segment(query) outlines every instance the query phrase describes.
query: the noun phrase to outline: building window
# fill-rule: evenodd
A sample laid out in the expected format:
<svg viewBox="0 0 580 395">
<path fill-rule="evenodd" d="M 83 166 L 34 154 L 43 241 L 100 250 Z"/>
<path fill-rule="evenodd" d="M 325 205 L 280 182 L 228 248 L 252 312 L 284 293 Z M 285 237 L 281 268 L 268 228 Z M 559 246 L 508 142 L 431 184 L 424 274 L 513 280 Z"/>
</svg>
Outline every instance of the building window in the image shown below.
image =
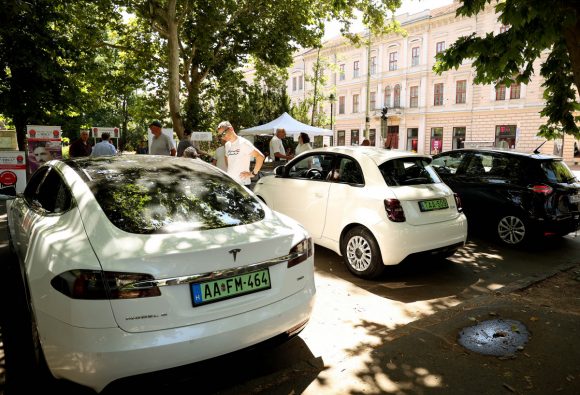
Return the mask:
<svg viewBox="0 0 580 395">
<path fill-rule="evenodd" d="M 371 57 L 370 62 L 371 62 L 370 67 L 370 71 L 371 75 L 372 75 L 376 74 L 377 70 L 377 68 L 376 57 Z"/>
<path fill-rule="evenodd" d="M 386 107 L 389 107 L 391 102 L 391 88 L 392 87 L 388 86 L 385 88 L 384 95 L 384 101 L 383 105 Z"/>
<path fill-rule="evenodd" d="M 393 71 L 397 70 L 397 52 L 393 52 L 389 53 L 389 71 Z"/>
<path fill-rule="evenodd" d="M 437 54 L 441 53 L 445 51 L 445 41 L 441 41 L 436 43 L 436 54 Z"/>
<path fill-rule="evenodd" d="M 436 127 L 431 129 L 431 141 L 430 154 L 434 155 L 439 153 L 442 149 L 443 133 L 443 128 L 441 127 Z"/>
<path fill-rule="evenodd" d="M 351 145 L 359 145 L 359 131 L 358 129 L 355 129 L 351 130 Z"/>
<path fill-rule="evenodd" d="M 394 94 L 393 107 L 398 108 L 400 107 L 400 92 L 401 90 L 400 85 L 396 84 L 394 88 Z"/>
<path fill-rule="evenodd" d="M 498 125 L 496 127 L 495 146 L 498 148 L 508 149 L 509 148 L 515 148 L 516 140 L 516 135 L 517 125 Z"/>
<path fill-rule="evenodd" d="M 466 128 L 464 127 L 454 127 L 453 130 L 452 145 L 452 149 L 457 149 L 464 148 L 464 144 L 466 133 Z"/>
<path fill-rule="evenodd" d="M 370 110 L 372 110 L 376 109 L 376 92 L 370 92 Z"/>
<path fill-rule="evenodd" d="M 442 83 L 436 83 L 438 84 L 434 84 L 434 106 L 439 106 L 443 105 L 444 88 L 444 84 Z"/>
<path fill-rule="evenodd" d="M 510 87 L 510 99 L 520 99 L 521 87 L 521 85 L 519 84 L 512 84 Z"/>
<path fill-rule="evenodd" d="M 337 133 L 337 145 L 340 146 L 344 146 L 345 144 L 345 131 L 343 130 L 338 130 Z"/>
<path fill-rule="evenodd" d="M 292 80 L 292 91 L 296 91 L 297 89 L 297 77 L 293 77 Z"/>
<path fill-rule="evenodd" d="M 412 59 L 411 65 L 414 66 L 418 66 L 419 64 L 419 47 L 413 47 L 412 50 Z"/>
<path fill-rule="evenodd" d="M 415 108 L 418 107 L 418 86 L 411 86 L 410 89 L 410 101 L 409 105 L 411 108 Z"/>
<path fill-rule="evenodd" d="M 339 114 L 345 114 L 345 96 L 339 96 Z"/>
<path fill-rule="evenodd" d="M 358 113 L 359 111 L 359 96 L 360 95 L 356 94 L 354 95 L 353 96 L 353 103 L 352 112 L 354 113 Z"/>
<path fill-rule="evenodd" d="M 354 61 L 353 66 L 353 78 L 358 78 L 359 76 L 359 61 Z"/>
<path fill-rule="evenodd" d="M 408 151 L 417 152 L 418 150 L 418 128 L 408 128 L 407 131 L 407 143 L 406 148 Z"/>
<path fill-rule="evenodd" d="M 496 101 L 503 100 L 505 100 L 506 96 L 506 86 L 503 84 L 496 86 Z"/>
<path fill-rule="evenodd" d="M 460 80 L 456 82 L 456 102 L 457 104 L 461 104 L 466 103 L 466 80 Z"/>
<path fill-rule="evenodd" d="M 341 64 L 339 67 L 339 80 L 341 81 L 345 80 L 345 64 Z"/>
<path fill-rule="evenodd" d="M 298 90 L 303 90 L 303 77 L 301 74 L 298 78 Z"/>
</svg>

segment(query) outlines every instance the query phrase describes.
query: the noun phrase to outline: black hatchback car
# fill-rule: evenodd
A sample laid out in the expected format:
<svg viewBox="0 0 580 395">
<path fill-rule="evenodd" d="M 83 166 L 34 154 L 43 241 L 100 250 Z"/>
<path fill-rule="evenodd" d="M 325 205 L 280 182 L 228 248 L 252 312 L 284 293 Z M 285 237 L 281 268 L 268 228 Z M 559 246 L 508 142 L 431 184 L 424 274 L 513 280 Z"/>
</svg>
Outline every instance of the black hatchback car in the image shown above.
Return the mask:
<svg viewBox="0 0 580 395">
<path fill-rule="evenodd" d="M 434 155 L 432 165 L 444 182 L 459 195 L 471 230 L 484 229 L 496 236 L 503 243 L 514 246 L 523 245 L 544 236 L 561 236 L 577 231 L 580 227 L 580 182 L 566 164 L 558 157 L 536 153 L 526 153 L 493 149 L 459 149 Z"/>
</svg>

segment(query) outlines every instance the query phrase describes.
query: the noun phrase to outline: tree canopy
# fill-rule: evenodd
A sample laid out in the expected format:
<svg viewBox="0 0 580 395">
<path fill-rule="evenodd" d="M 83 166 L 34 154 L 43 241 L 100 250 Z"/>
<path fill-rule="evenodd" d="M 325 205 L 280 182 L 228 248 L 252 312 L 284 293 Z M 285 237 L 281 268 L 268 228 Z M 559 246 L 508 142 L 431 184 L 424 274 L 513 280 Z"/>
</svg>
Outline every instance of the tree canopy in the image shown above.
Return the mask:
<svg viewBox="0 0 580 395">
<path fill-rule="evenodd" d="M 457 16 L 472 16 L 484 11 L 486 6 L 493 3 L 499 21 L 508 28 L 499 34 L 489 33 L 482 37 L 475 33 L 460 38 L 443 53 L 437 55 L 438 61 L 433 69 L 438 73 L 454 68 L 458 68 L 465 59 L 472 59 L 476 74 L 473 82 L 480 84 L 497 84 L 528 83 L 533 74 L 538 71 L 533 68 L 536 61 L 541 64 L 539 72 L 544 79 L 543 87 L 546 104 L 540 115 L 547 117 L 547 123 L 541 127 L 538 134 L 548 139 L 560 138 L 564 132 L 580 139 L 580 131 L 577 124 L 580 118 L 574 114 L 580 109 L 577 94 L 580 84 L 580 1 L 512 0 L 459 0 L 462 4 L 457 10 Z"/>
</svg>

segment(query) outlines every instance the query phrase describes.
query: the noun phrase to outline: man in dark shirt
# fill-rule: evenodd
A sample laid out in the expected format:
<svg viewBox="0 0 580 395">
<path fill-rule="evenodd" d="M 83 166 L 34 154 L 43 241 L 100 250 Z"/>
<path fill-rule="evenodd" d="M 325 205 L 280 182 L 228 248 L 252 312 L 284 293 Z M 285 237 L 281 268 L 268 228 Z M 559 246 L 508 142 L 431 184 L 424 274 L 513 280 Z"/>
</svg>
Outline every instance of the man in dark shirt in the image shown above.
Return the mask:
<svg viewBox="0 0 580 395">
<path fill-rule="evenodd" d="M 85 130 L 81 132 L 80 137 L 70 145 L 69 150 L 69 156 L 72 158 L 90 156 L 92 149 L 88 142 L 89 133 Z"/>
</svg>

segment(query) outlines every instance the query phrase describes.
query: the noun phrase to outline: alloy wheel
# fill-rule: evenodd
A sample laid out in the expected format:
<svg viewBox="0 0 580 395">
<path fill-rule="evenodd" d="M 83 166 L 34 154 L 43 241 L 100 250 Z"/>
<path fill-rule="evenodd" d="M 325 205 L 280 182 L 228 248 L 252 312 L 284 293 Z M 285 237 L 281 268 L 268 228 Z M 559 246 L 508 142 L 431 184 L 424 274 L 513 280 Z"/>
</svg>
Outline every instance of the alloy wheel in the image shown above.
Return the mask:
<svg viewBox="0 0 580 395">
<path fill-rule="evenodd" d="M 368 241 L 364 238 L 360 236 L 354 236 L 350 238 L 346 247 L 347 259 L 352 268 L 359 271 L 363 271 L 369 268 L 371 264 L 372 260 L 372 252 L 371 247 Z"/>
<path fill-rule="evenodd" d="M 499 220 L 497 229 L 500 239 L 507 244 L 514 245 L 521 243 L 524 239 L 526 235 L 526 228 L 524 222 L 519 218 L 515 216 L 505 216 Z"/>
</svg>

